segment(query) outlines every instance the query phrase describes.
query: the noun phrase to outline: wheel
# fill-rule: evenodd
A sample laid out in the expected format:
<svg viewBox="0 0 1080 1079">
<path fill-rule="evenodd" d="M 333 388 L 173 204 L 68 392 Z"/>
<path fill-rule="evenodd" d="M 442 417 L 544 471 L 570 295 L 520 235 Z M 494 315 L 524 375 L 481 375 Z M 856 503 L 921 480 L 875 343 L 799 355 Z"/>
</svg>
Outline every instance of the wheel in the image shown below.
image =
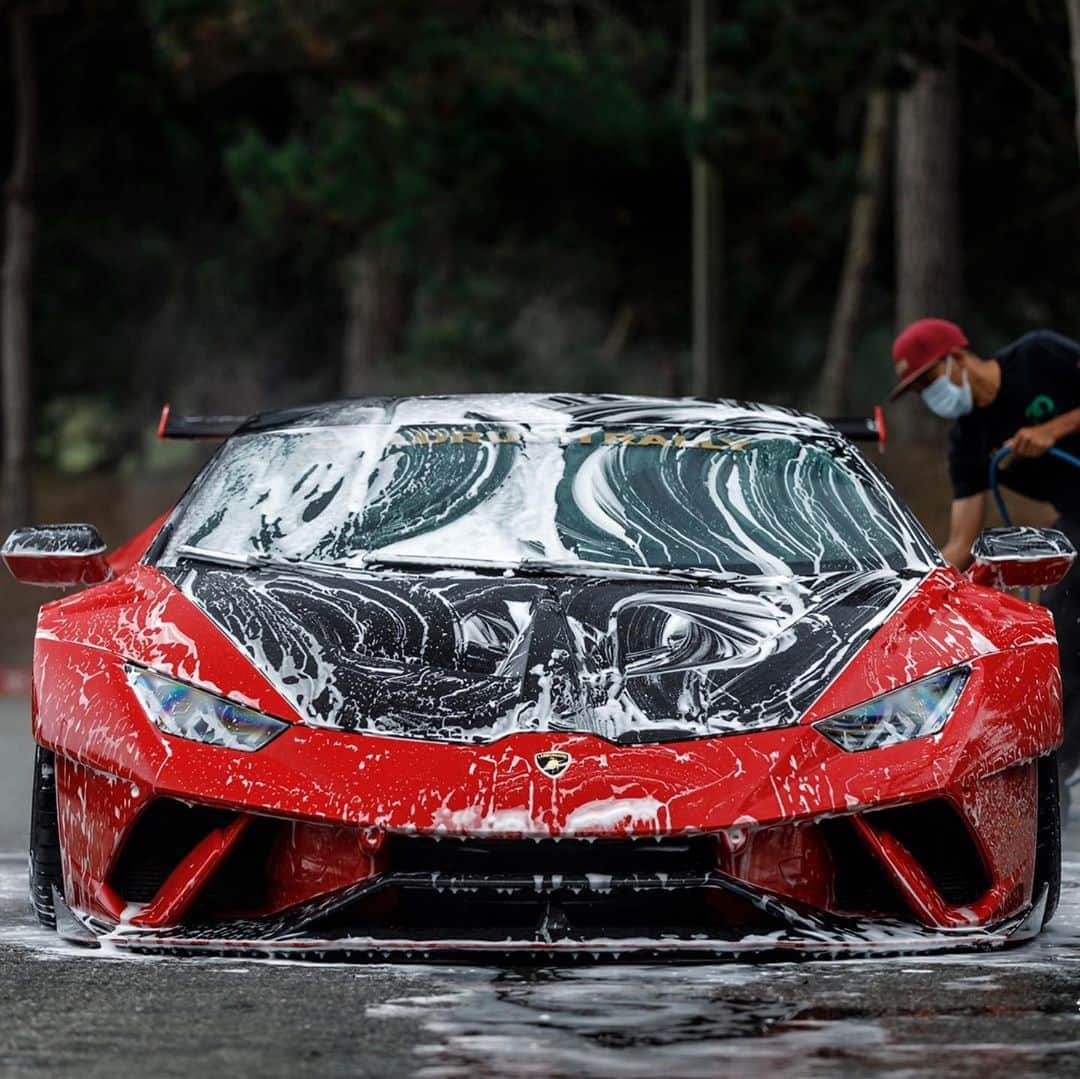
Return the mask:
<svg viewBox="0 0 1080 1079">
<path fill-rule="evenodd" d="M 1038 809 L 1036 855 L 1033 898 L 1037 899 L 1045 886 L 1047 890 L 1047 898 L 1042 923 L 1043 928 L 1050 922 L 1057 908 L 1060 895 L 1061 875 L 1061 819 L 1060 786 L 1057 757 L 1055 752 L 1038 759 Z"/>
<path fill-rule="evenodd" d="M 55 758 L 52 751 L 37 746 L 34 764 L 34 778 L 31 813 L 29 859 L 30 895 L 39 923 L 46 928 L 55 929 L 56 923 L 53 896 L 54 886 L 62 895 L 63 887 L 58 827 L 55 779 Z"/>
</svg>

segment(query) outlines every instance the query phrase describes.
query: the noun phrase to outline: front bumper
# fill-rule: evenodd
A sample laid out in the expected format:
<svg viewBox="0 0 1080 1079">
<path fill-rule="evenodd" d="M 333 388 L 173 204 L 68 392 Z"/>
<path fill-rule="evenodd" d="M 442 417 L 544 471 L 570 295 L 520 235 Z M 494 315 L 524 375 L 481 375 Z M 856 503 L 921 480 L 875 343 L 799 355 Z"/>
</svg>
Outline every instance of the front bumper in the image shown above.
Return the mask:
<svg viewBox="0 0 1080 1079">
<path fill-rule="evenodd" d="M 245 754 L 168 737 L 151 725 L 133 698 L 120 665 L 90 649 L 39 640 L 36 736 L 57 754 L 57 792 L 66 900 L 76 922 L 119 947 L 391 954 L 652 952 L 856 954 L 996 945 L 1015 938 L 1033 905 L 1037 758 L 1061 739 L 1055 649 L 1044 643 L 979 658 L 960 705 L 942 734 L 866 753 L 844 753 L 805 722 L 795 727 L 689 742 L 617 747 L 591 735 L 535 732 L 513 734 L 487 746 L 447 745 L 292 725 L 262 751 Z M 500 887 L 532 889 L 538 903 L 577 906 L 582 927 L 542 932 L 542 911 L 485 937 L 477 902 L 456 922 L 442 911 L 485 882 L 437 862 L 415 869 L 385 860 L 387 839 L 541 843 L 664 842 L 705 836 L 713 846 L 709 861 L 680 878 L 659 867 L 631 871 L 625 891 L 668 905 L 618 912 L 616 933 L 589 909 L 611 907 L 601 888 L 592 896 L 589 874 L 612 875 L 604 866 L 579 865 L 589 885 L 571 900 L 560 865 L 513 873 Z M 396 924 L 379 905 L 418 888 L 399 877 L 412 871 L 429 874 L 428 923 Z M 670 922 L 672 888 L 648 885 L 666 873 L 716 916 Z M 311 903 L 343 909 L 342 898 L 371 903 L 351 924 L 307 918 Z M 555 779 L 534 762 L 551 749 L 569 753 L 574 763 Z"/>
<path fill-rule="evenodd" d="M 1039 934 L 1047 896 L 1045 889 L 1035 902 L 1019 913 L 992 926 L 973 926 L 938 930 L 887 920 L 880 921 L 820 915 L 810 917 L 763 894 L 757 900 L 783 923 L 777 929 L 734 936 L 699 934 L 680 936 L 653 935 L 579 938 L 541 933 L 527 939 L 479 933 L 435 938 L 409 938 L 391 934 L 365 935 L 342 931 L 326 937 L 280 922 L 271 926 L 239 921 L 207 926 L 190 925 L 166 930 L 140 930 L 128 924 L 113 925 L 70 909 L 56 892 L 57 928 L 62 939 L 82 946 L 141 954 L 334 961 L 514 961 L 537 962 L 671 959 L 716 961 L 830 959 L 988 951 L 1022 943 Z M 737 882 L 717 880 L 708 885 L 723 893 L 734 883 L 737 894 L 746 892 Z"/>
<path fill-rule="evenodd" d="M 992 872 L 958 813 L 941 798 L 896 808 L 722 833 L 628 838 L 522 838 L 391 834 L 209 809 L 160 799 L 143 815 L 102 882 L 67 871 L 68 936 L 130 950 L 352 957 L 452 957 L 466 953 L 523 956 L 683 954 L 687 956 L 862 955 L 997 947 L 1030 935 L 1039 924 L 1031 894 L 1033 834 L 998 852 L 998 872 Z M 1008 803 L 1024 825 L 1034 822 L 1034 763 L 1015 767 L 976 786 L 974 806 L 983 816 Z M 79 767 L 61 760 L 61 778 Z"/>
</svg>

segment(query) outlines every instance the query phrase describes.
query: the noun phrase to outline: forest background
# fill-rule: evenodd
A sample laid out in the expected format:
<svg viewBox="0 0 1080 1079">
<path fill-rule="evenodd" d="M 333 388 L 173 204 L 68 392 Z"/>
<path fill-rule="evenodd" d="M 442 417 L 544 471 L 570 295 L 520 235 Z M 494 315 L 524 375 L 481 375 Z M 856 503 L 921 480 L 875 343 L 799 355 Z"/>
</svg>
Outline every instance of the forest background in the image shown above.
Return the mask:
<svg viewBox="0 0 1080 1079">
<path fill-rule="evenodd" d="M 203 450 L 154 441 L 154 422 L 164 400 L 181 411 L 241 413 L 344 394 L 525 390 L 706 393 L 861 415 L 885 397 L 893 381 L 888 349 L 898 324 L 926 314 L 958 319 L 983 354 L 1032 328 L 1051 327 L 1080 338 L 1080 118 L 1080 0 L 813 2 L 809 0 L 540 0 L 494 3 L 477 0 L 7 0 L 0 77 L 0 145 L 8 155 L 3 312 L 4 524 L 86 516 L 115 543 L 182 491 Z M 939 466 L 944 428 L 914 400 L 894 407 L 886 470 L 932 528 L 940 530 L 948 495 Z M 715 264 L 709 295 L 717 342 L 704 371 L 692 363 L 691 178 L 695 162 L 711 183 Z"/>
</svg>

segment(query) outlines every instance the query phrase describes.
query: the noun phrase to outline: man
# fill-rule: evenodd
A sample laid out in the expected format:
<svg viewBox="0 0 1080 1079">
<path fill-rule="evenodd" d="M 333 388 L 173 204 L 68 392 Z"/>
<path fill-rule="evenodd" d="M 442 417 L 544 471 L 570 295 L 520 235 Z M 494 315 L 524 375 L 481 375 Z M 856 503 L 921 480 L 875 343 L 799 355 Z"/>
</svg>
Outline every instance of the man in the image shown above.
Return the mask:
<svg viewBox="0 0 1080 1079">
<path fill-rule="evenodd" d="M 949 435 L 948 464 L 953 493 L 948 540 L 942 550 L 943 556 L 961 571 L 971 563 L 970 548 L 984 523 L 991 456 L 1003 444 L 1014 450 L 1000 474 L 1002 484 L 1029 497 L 1051 503 L 1060 515 L 1055 523 L 1080 551 L 1080 470 L 1046 453 L 1053 446 L 1080 457 L 1080 344 L 1050 331 L 1034 331 L 998 351 L 993 358 L 983 358 L 971 350 L 962 329 L 944 319 L 923 319 L 908 326 L 893 343 L 893 360 L 900 381 L 889 400 L 916 389 L 933 413 L 954 421 Z M 1059 754 L 1060 775 L 1066 779 L 1080 763 L 1080 559 L 1059 586 L 1042 591 L 1042 600 L 1054 613 L 1061 657 L 1066 735 Z"/>
</svg>

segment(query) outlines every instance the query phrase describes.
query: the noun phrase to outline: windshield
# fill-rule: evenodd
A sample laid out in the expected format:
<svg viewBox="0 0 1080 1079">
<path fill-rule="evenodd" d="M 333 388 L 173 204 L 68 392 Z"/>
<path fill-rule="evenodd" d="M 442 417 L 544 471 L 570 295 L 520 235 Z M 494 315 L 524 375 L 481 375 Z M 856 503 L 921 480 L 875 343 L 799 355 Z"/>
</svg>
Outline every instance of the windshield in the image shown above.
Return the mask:
<svg viewBox="0 0 1080 1079">
<path fill-rule="evenodd" d="M 391 562 L 517 567 L 533 562 L 578 567 L 593 565 L 785 576 L 825 572 L 927 567 L 933 563 L 928 541 L 853 447 L 838 439 L 769 433 L 735 435 L 720 429 L 624 428 L 543 429 L 524 425 L 471 423 L 460 426 L 362 424 L 263 431 L 235 436 L 225 444 L 175 511 L 159 563 L 172 565 L 198 547 L 210 557 L 259 558 L 360 567 L 384 556 Z"/>
</svg>

